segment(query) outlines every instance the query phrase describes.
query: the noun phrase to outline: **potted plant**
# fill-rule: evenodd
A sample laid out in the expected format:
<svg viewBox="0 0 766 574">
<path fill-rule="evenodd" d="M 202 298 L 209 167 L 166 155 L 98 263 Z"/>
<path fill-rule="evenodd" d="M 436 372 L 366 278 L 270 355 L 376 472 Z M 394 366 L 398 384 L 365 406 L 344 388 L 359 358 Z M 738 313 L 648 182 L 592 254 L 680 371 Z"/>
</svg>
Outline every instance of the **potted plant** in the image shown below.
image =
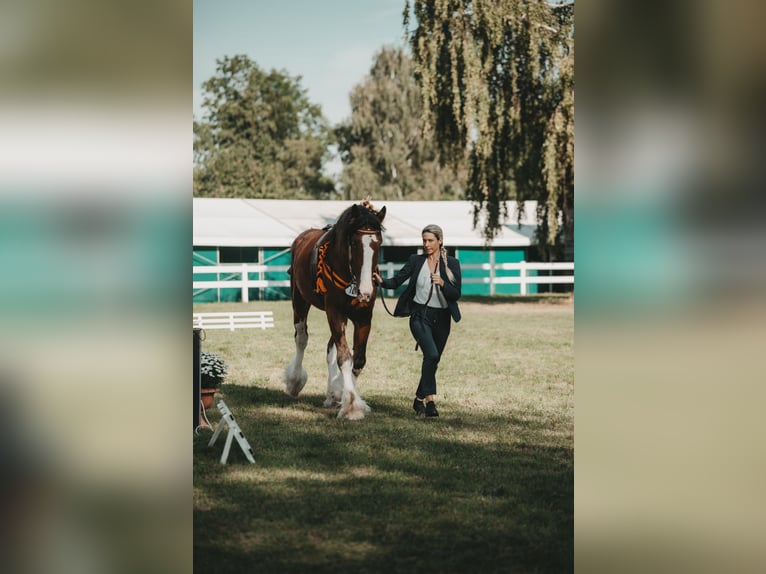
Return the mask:
<svg viewBox="0 0 766 574">
<path fill-rule="evenodd" d="M 201 396 L 204 409 L 212 407 L 214 394 L 220 390 L 219 387 L 224 381 L 228 372 L 227 366 L 223 360 L 218 354 L 210 352 L 202 351 L 200 354 L 200 370 Z"/>
</svg>

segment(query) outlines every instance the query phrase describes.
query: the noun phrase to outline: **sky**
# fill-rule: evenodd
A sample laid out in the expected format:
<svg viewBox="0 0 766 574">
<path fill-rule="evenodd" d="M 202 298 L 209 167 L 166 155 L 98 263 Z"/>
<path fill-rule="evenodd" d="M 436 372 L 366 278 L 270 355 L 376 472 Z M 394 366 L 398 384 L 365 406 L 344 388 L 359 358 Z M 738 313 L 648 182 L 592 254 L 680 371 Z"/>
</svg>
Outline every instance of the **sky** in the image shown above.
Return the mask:
<svg viewBox="0 0 766 574">
<path fill-rule="evenodd" d="M 201 84 L 215 74 L 216 59 L 237 54 L 246 54 L 264 70 L 276 69 L 285 71 L 291 76 L 301 76 L 301 85 L 307 92 L 309 100 L 320 105 L 326 118 L 334 124 L 350 116 L 348 96 L 352 88 L 363 80 L 369 72 L 374 54 L 385 45 L 403 45 L 402 13 L 405 0 L 194 0 L 194 62 L 193 67 L 195 120 L 201 117 Z"/>
</svg>

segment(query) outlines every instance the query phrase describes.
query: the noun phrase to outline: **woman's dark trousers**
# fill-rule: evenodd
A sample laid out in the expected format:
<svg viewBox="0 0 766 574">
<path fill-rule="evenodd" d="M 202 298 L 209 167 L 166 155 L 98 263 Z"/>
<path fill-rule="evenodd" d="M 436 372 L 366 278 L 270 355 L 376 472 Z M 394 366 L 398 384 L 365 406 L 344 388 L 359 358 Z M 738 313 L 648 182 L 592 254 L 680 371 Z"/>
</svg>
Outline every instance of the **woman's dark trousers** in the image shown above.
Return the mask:
<svg viewBox="0 0 766 574">
<path fill-rule="evenodd" d="M 440 360 L 443 351 L 450 333 L 451 323 L 451 317 L 449 309 L 440 309 L 420 306 L 413 303 L 413 312 L 410 318 L 410 329 L 419 346 L 423 353 L 423 358 L 420 381 L 415 395 L 420 399 L 436 394 L 436 381 L 435 376 Z"/>
</svg>

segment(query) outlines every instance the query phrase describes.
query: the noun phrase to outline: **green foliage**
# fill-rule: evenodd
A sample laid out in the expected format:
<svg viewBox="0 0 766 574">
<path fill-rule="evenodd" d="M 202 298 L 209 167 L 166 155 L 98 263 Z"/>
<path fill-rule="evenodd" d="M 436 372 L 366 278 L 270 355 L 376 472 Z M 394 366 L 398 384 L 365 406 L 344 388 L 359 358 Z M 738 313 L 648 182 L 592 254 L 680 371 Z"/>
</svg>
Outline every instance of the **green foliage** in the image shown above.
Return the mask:
<svg viewBox="0 0 766 574">
<path fill-rule="evenodd" d="M 272 198 L 326 198 L 333 192 L 334 185 L 322 172 L 322 164 L 327 154 L 331 133 L 319 107 L 310 103 L 300 85 L 300 77 L 293 78 L 276 70 L 265 72 L 245 55 L 218 59 L 216 75 L 203 83 L 205 117 L 194 123 L 194 196 Z"/>
<path fill-rule="evenodd" d="M 379 199 L 416 200 L 456 199 L 463 198 L 466 173 L 465 164 L 456 163 L 456 169 L 443 168 L 440 164 L 436 147 L 430 138 L 423 138 L 423 107 L 411 60 L 402 49 L 386 47 L 377 53 L 368 78 L 353 89 L 350 95 L 352 114 L 350 119 L 337 128 L 336 133 L 344 169 L 341 180 L 346 198 L 361 199 L 371 195 Z"/>
<path fill-rule="evenodd" d="M 559 240 L 572 241 L 574 174 L 573 168 L 574 48 L 573 4 L 556 4 L 546 0 L 446 0 L 442 1 L 408 0 L 404 12 L 404 27 L 415 17 L 416 27 L 409 33 L 416 76 L 420 82 L 422 100 L 427 111 L 425 129 L 435 137 L 444 158 L 460 162 L 469 153 L 470 163 L 467 196 L 475 205 L 474 223 L 485 213 L 484 234 L 487 239 L 494 237 L 505 219 L 504 200 L 538 200 L 539 218 L 538 238 L 543 245 L 553 247 Z"/>
</svg>

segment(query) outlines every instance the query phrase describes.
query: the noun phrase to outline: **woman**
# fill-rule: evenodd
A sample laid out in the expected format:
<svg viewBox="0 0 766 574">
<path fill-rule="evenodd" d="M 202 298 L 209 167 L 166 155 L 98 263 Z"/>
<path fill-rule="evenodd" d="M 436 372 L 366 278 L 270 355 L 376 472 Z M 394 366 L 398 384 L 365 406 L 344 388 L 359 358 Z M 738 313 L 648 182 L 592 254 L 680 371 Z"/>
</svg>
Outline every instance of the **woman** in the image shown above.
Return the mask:
<svg viewBox="0 0 766 574">
<path fill-rule="evenodd" d="M 422 231 L 423 255 L 411 255 L 409 260 L 394 277 L 384 279 L 377 273 L 373 274 L 375 281 L 386 289 L 395 289 L 407 280 L 411 279 L 406 289 L 399 298 L 394 312 L 394 316 L 409 316 L 411 331 L 423 353 L 420 381 L 416 393 L 413 408 L 418 416 L 439 417 L 435 404 L 436 386 L 435 374 L 450 332 L 451 319 L 458 323 L 461 317 L 457 302 L 461 295 L 461 276 L 460 265 L 457 259 L 446 255 L 446 250 L 443 246 L 443 230 L 437 225 L 428 225 Z"/>
</svg>

